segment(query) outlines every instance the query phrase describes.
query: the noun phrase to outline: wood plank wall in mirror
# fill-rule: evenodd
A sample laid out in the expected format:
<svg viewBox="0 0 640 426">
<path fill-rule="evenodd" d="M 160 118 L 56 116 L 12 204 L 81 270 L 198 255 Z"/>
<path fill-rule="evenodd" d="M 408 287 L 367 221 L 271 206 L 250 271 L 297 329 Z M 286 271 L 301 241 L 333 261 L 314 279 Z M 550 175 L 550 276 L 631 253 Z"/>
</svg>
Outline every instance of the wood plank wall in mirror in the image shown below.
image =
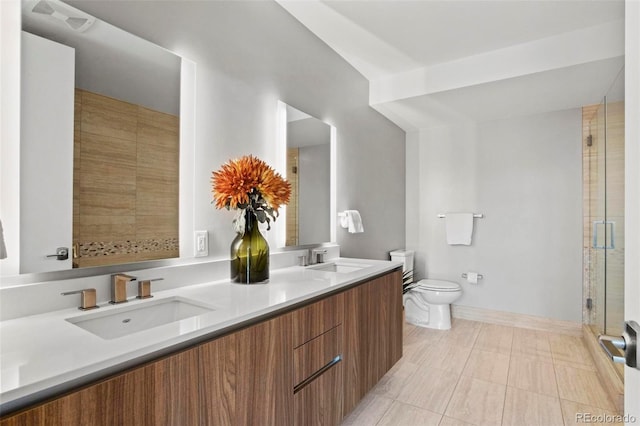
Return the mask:
<svg viewBox="0 0 640 426">
<path fill-rule="evenodd" d="M 75 103 L 73 219 L 74 267 L 99 266 L 148 260 L 178 257 L 178 175 L 179 153 L 179 117 L 80 89 L 76 89 Z"/>
<path fill-rule="evenodd" d="M 299 148 L 291 148 L 287 147 L 286 167 L 287 168 L 286 177 L 291 186 L 291 191 L 290 200 L 286 210 L 286 246 L 292 246 L 299 245 L 298 230 L 298 164 Z"/>
</svg>

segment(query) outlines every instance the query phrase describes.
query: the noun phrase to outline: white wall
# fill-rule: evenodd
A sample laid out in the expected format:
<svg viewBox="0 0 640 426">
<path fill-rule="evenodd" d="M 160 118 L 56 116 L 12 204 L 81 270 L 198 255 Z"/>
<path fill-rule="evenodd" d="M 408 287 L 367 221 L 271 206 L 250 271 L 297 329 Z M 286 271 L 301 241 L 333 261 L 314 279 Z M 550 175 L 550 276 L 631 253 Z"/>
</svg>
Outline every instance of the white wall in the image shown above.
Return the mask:
<svg viewBox="0 0 640 426">
<path fill-rule="evenodd" d="M 625 57 L 625 169 L 625 248 L 626 252 L 625 273 L 625 320 L 633 320 L 640 323 L 640 264 L 637 260 L 640 256 L 640 122 L 637 118 L 640 114 L 640 3 L 636 0 L 626 0 L 625 5 L 626 20 L 625 25 L 626 36 Z M 640 415 L 640 371 L 629 367 L 625 367 L 625 413 L 638 419 Z"/>
<path fill-rule="evenodd" d="M 16 254 L 20 252 L 20 190 L 19 186 L 20 178 L 20 146 L 17 142 L 20 138 L 20 40 L 21 36 L 20 21 L 21 4 L 18 0 L 12 1 L 0 1 L 0 38 L 2 45 L 0 52 L 0 63 L 2 67 L 0 75 L 0 218 L 2 225 L 7 257 L 0 260 L 0 275 L 14 275 L 19 273 L 19 258 Z"/>
<path fill-rule="evenodd" d="M 151 2 L 69 1 L 71 5 L 176 52 L 197 63 L 196 144 L 194 223 L 196 228 L 210 231 L 210 254 L 212 258 L 228 257 L 229 244 L 233 237 L 231 223 L 233 212 L 217 211 L 211 206 L 210 173 L 230 158 L 252 153 L 273 165 L 276 161 L 276 103 L 281 100 L 337 127 L 337 211 L 355 208 L 361 210 L 367 232 L 354 236 L 338 230 L 337 237 L 344 256 L 385 259 L 389 250 L 404 246 L 404 132 L 368 106 L 368 81 L 277 4 L 269 1 L 253 2 L 218 1 L 194 2 L 173 1 Z M 275 232 L 269 232 L 268 237 L 275 247 Z"/>
<path fill-rule="evenodd" d="M 407 246 L 417 251 L 416 278 L 438 278 L 461 282 L 465 293 L 457 303 L 461 305 L 581 322 L 582 229 L 581 218 L 581 110 L 574 109 L 526 117 L 424 130 L 407 137 Z M 450 246 L 446 244 L 445 220 L 436 218 L 438 213 L 469 211 L 485 214 L 485 219 L 475 219 L 472 246 Z M 485 275 L 479 285 L 470 285 L 460 277 L 467 270 Z"/>
</svg>

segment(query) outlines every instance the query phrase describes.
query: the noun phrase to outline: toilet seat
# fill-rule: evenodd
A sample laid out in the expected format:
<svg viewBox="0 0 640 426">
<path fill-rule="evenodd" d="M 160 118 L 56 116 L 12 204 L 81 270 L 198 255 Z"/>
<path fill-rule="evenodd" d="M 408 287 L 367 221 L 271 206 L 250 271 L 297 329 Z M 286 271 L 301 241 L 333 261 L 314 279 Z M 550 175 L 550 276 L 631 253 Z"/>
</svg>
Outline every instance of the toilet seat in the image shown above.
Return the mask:
<svg viewBox="0 0 640 426">
<path fill-rule="evenodd" d="M 420 290 L 427 291 L 433 291 L 448 292 L 461 291 L 461 286 L 457 283 L 448 281 L 431 279 L 423 279 L 418 282 L 418 285 L 414 288 L 420 291 Z"/>
</svg>

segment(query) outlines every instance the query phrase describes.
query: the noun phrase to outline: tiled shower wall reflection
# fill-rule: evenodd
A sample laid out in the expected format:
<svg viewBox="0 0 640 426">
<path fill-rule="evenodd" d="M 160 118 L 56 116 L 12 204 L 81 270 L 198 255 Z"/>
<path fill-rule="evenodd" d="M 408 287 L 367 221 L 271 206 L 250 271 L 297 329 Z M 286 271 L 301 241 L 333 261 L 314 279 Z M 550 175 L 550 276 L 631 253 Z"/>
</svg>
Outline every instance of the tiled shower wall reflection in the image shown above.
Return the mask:
<svg viewBox="0 0 640 426">
<path fill-rule="evenodd" d="M 285 245 L 288 246 L 299 245 L 298 224 L 298 203 L 299 199 L 298 194 L 298 184 L 299 148 L 288 148 L 287 151 L 286 168 L 287 166 L 286 178 L 291 185 L 291 193 L 290 200 L 286 209 L 286 240 Z"/>
<path fill-rule="evenodd" d="M 74 267 L 99 266 L 157 259 L 178 257 L 178 213 L 179 117 L 86 91 L 77 89 L 75 104 L 74 154 L 74 198 L 73 237 L 75 252 Z"/>
<path fill-rule="evenodd" d="M 595 116 L 600 105 L 591 105 L 582 108 L 583 175 L 583 306 L 583 324 L 596 324 L 596 278 L 594 273 L 595 267 L 594 263 L 595 259 L 592 246 L 593 231 L 592 230 L 592 223 L 594 215 L 597 179 L 597 144 L 593 144 L 590 148 L 587 144 L 587 139 L 592 132 L 598 132 L 595 128 L 595 121 L 592 126 L 592 120 Z M 592 309 L 587 309 L 587 298 L 592 300 Z"/>
</svg>

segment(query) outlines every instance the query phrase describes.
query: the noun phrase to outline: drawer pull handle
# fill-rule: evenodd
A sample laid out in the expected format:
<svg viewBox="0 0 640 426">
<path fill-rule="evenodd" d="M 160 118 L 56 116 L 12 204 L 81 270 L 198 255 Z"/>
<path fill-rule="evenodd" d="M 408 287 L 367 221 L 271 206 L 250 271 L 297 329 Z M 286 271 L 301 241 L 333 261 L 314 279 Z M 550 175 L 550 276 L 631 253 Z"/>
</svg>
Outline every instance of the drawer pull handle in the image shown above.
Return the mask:
<svg viewBox="0 0 640 426">
<path fill-rule="evenodd" d="M 294 387 L 294 394 L 298 392 L 308 385 L 325 372 L 338 363 L 342 361 L 341 355 L 338 355 L 332 360 L 323 367 Z"/>
</svg>

